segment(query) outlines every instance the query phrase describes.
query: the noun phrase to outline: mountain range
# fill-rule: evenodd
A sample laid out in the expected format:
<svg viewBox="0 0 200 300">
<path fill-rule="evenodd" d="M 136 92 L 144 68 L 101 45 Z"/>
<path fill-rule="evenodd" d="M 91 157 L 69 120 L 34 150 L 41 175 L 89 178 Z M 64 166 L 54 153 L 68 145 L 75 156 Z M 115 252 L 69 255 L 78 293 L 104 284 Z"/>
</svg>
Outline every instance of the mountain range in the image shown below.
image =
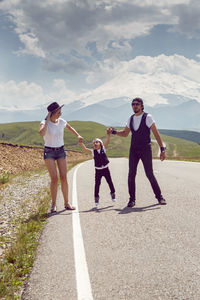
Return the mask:
<svg viewBox="0 0 200 300">
<path fill-rule="evenodd" d="M 114 126 L 121 127 L 125 126 L 128 119 L 132 113 L 131 101 L 130 98 L 125 97 L 123 98 L 106 99 L 97 103 L 85 106 L 84 102 L 78 100 L 64 106 L 62 110 L 62 117 L 68 121 L 74 120 L 83 121 L 94 121 L 109 126 Z M 152 107 L 144 104 L 144 111 L 152 114 L 158 128 L 163 129 L 189 130 L 200 131 L 200 104 L 198 101 L 188 98 L 175 95 L 161 95 L 167 99 L 167 104 L 158 104 Z M 33 110 L 22 110 L 10 111 L 3 108 L 0 112 L 0 123 L 4 123 L 28 121 L 41 121 L 47 114 L 46 107 L 40 107 Z"/>
</svg>

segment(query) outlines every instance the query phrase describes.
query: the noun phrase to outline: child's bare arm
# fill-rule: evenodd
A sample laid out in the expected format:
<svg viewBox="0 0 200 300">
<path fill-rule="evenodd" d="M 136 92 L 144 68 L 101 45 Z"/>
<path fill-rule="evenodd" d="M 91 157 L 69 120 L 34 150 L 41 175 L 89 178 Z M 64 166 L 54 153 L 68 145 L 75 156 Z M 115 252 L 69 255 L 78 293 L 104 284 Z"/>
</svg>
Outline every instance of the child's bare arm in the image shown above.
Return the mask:
<svg viewBox="0 0 200 300">
<path fill-rule="evenodd" d="M 110 139 L 110 131 L 108 127 L 107 132 L 107 138 L 104 144 L 105 149 L 109 148 L 108 147 L 108 146 Z"/>
<path fill-rule="evenodd" d="M 79 142 L 82 149 L 86 152 L 91 154 L 91 149 L 87 148 L 83 142 Z"/>
</svg>

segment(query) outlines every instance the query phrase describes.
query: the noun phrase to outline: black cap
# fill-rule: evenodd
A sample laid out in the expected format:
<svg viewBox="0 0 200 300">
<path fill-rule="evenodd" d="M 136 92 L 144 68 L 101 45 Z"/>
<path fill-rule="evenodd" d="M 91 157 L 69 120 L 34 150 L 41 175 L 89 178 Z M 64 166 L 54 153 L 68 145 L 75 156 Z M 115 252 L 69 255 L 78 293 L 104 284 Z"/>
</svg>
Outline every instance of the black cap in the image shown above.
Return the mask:
<svg viewBox="0 0 200 300">
<path fill-rule="evenodd" d="M 61 105 L 61 106 L 56 102 L 54 102 L 50 104 L 47 108 L 48 112 L 52 112 L 50 113 L 54 112 L 59 109 L 63 107 L 65 105 Z"/>
</svg>

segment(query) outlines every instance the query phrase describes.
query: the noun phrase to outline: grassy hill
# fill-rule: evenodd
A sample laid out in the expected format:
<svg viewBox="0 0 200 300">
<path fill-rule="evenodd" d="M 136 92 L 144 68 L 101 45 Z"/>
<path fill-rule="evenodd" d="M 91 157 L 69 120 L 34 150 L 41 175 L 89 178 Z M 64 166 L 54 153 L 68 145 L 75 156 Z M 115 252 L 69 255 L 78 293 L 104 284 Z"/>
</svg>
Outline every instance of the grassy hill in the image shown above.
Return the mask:
<svg viewBox="0 0 200 300">
<path fill-rule="evenodd" d="M 165 135 L 174 137 L 179 138 L 186 140 L 192 141 L 197 143 L 200 144 L 200 132 L 184 130 L 171 130 L 163 129 L 159 129 L 159 132 Z"/>
<path fill-rule="evenodd" d="M 22 145 L 28 145 L 40 147 L 43 147 L 43 138 L 38 134 L 39 126 L 39 122 L 22 122 L 20 123 L 16 123 L 0 124 L 0 141 L 5 142 Z M 200 161 L 200 147 L 197 143 L 161 134 L 162 138 L 165 143 L 167 147 L 167 157 L 171 159 L 184 159 L 191 160 Z M 88 148 L 92 148 L 92 140 L 96 137 L 100 137 L 104 142 L 106 138 L 106 126 L 98 123 L 93 122 L 77 121 L 71 121 L 70 124 L 73 127 L 83 136 L 85 144 Z M 119 157 L 128 156 L 130 144 L 131 134 L 127 138 L 123 138 L 116 136 L 111 136 L 110 144 L 108 151 L 108 156 L 113 157 Z M 64 136 L 64 140 L 67 150 L 75 150 L 82 151 L 79 145 L 75 136 L 66 130 Z M 156 143 L 152 143 L 153 153 L 154 157 L 157 157 L 158 151 L 158 146 Z"/>
<path fill-rule="evenodd" d="M 200 145 L 196 143 L 192 142 L 182 139 L 168 136 L 164 135 L 161 134 L 162 138 L 165 143 L 167 147 L 167 156 L 170 158 L 174 159 L 187 160 L 200 161 Z"/>
</svg>

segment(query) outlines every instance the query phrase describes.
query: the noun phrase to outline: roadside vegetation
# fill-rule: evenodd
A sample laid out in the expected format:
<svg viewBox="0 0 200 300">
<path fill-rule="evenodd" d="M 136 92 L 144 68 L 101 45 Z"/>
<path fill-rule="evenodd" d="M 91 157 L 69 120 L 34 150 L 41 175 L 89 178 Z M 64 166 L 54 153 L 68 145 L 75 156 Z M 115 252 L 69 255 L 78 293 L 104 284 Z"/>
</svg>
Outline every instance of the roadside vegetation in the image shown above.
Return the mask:
<svg viewBox="0 0 200 300">
<path fill-rule="evenodd" d="M 2 175 L 1 173 L 0 176 L 0 184 L 4 184 L 8 182 L 9 180 L 10 175 L 9 174 L 7 171 L 3 171 Z"/>
<path fill-rule="evenodd" d="M 33 266 L 35 255 L 39 241 L 40 236 L 48 217 L 48 212 L 50 205 L 51 196 L 49 187 L 41 189 L 39 193 L 35 194 L 34 197 L 37 201 L 38 205 L 33 213 L 32 213 L 25 219 L 21 216 L 17 218 L 12 222 L 15 228 L 15 233 L 10 237 L 0 236 L 0 248 L 5 248 L 4 254 L 0 258 L 0 299 L 5 300 L 21 299 L 21 291 L 29 273 Z M 74 160 L 68 164 L 68 170 L 84 160 Z M 25 172 L 24 176 L 29 176 L 35 172 Z M 22 208 L 26 211 L 26 207 Z"/>
<path fill-rule="evenodd" d="M 50 205 L 50 198 L 49 187 L 44 187 L 48 184 L 49 178 L 41 155 L 42 149 L 38 153 L 38 148 L 28 149 L 18 146 L 14 147 L 11 145 L 0 145 L 0 205 L 2 209 L 0 219 L 0 230 L 1 234 L 0 239 L 0 299 L 4 300 L 15 299 L 21 299 L 20 293 L 31 269 L 33 265 L 35 254 L 41 233 L 48 216 L 48 212 Z M 89 158 L 87 155 L 72 151 L 68 151 L 68 170 L 78 163 Z M 42 185 L 34 184 L 34 180 L 39 180 Z M 44 175 L 47 177 L 47 182 L 42 179 Z M 6 169 L 10 170 L 14 173 L 10 174 Z M 24 167 L 28 165 L 28 169 Z M 4 207 L 8 207 L 6 211 Z"/>
<path fill-rule="evenodd" d="M 40 235 L 43 227 L 48 215 L 47 212 L 49 207 L 50 195 L 48 189 L 42 191 L 40 195 L 36 195 L 40 198 L 39 205 L 37 209 L 36 213 L 30 215 L 28 219 L 24 221 L 19 218 L 15 220 L 16 228 L 16 232 L 14 240 L 9 240 L 2 237 L 0 241 L 0 244 L 9 245 L 6 250 L 4 255 L 0 262 L 0 299 L 4 299 L 8 300 L 15 299 L 21 299 L 19 292 L 31 269 L 33 265 L 35 253 L 38 245 Z"/>
</svg>

